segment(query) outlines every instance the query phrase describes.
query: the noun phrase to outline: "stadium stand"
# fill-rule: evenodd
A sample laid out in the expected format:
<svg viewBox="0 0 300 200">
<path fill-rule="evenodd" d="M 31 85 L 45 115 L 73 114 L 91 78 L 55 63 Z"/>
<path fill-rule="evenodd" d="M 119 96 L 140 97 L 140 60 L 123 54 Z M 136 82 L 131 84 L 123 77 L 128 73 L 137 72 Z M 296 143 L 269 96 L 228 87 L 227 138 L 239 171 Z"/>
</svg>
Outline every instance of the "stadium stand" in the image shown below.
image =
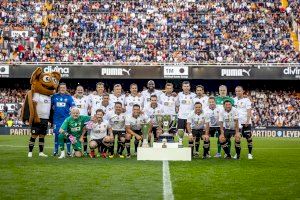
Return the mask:
<svg viewBox="0 0 300 200">
<path fill-rule="evenodd" d="M 287 3 L 287 8 L 283 7 L 280 1 L 271 0 L 219 1 L 189 0 L 185 1 L 177 0 L 170 1 L 162 0 L 110 1 L 56 1 L 52 3 L 48 1 L 22 1 L 6 0 L 0 2 L 0 61 L 15 62 L 128 62 L 166 62 L 239 63 L 300 63 L 300 50 L 295 48 L 294 36 L 291 29 L 295 19 L 299 24 L 299 1 L 294 0 Z"/>
</svg>

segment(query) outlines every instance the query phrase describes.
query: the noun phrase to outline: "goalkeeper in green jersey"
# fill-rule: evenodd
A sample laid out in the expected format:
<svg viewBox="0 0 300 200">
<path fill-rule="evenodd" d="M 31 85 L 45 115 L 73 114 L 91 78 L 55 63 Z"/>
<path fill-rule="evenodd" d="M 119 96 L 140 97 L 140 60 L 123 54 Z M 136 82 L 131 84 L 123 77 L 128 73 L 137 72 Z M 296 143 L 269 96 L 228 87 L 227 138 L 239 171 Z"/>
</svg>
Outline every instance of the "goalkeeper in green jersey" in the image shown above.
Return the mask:
<svg viewBox="0 0 300 200">
<path fill-rule="evenodd" d="M 80 111 L 77 107 L 73 107 L 71 110 L 71 116 L 67 117 L 64 121 L 62 125 L 59 130 L 59 135 L 58 139 L 61 152 L 59 159 L 65 158 L 64 143 L 64 142 L 68 137 L 70 140 L 72 145 L 75 152 L 75 156 L 77 157 L 81 157 L 82 155 L 82 145 L 80 139 L 83 129 L 88 121 L 90 121 L 90 117 L 86 116 L 80 115 Z"/>
<path fill-rule="evenodd" d="M 215 97 L 216 104 L 218 108 L 222 110 L 224 109 L 223 104 L 225 100 L 229 100 L 233 106 L 234 104 L 234 99 L 228 96 L 227 95 L 227 87 L 224 85 L 220 85 L 219 88 L 219 96 Z M 213 156 L 218 158 L 221 157 L 221 150 L 222 148 L 219 142 L 219 140 L 217 140 L 217 152 L 215 156 Z M 216 135 L 217 139 L 219 136 L 220 135 Z M 230 149 L 230 145 L 229 143 L 229 147 Z"/>
</svg>

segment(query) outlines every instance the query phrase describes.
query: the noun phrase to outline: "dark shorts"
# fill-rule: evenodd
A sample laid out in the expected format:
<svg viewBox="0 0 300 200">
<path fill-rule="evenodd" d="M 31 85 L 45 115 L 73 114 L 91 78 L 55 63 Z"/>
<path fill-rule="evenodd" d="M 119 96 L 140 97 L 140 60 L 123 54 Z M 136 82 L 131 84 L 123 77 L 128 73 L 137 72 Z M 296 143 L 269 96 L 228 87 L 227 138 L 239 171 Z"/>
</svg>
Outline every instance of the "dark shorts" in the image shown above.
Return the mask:
<svg viewBox="0 0 300 200">
<path fill-rule="evenodd" d="M 39 119 L 42 121 L 39 123 L 33 123 L 31 127 L 31 134 L 33 135 L 37 135 L 41 134 L 42 135 L 46 135 L 47 133 L 48 125 L 48 121 L 50 120 L 46 119 Z"/>
<path fill-rule="evenodd" d="M 94 139 L 90 141 L 95 141 L 96 142 L 98 147 L 102 144 L 103 144 L 103 139 L 105 138 L 100 138 L 102 139 Z"/>
<path fill-rule="evenodd" d="M 224 132 L 225 138 L 229 139 L 233 136 L 235 135 L 235 130 L 224 129 Z"/>
<path fill-rule="evenodd" d="M 199 130 L 193 129 L 192 128 L 192 133 L 193 137 L 200 137 L 202 140 L 202 135 L 204 135 L 205 131 L 202 129 L 197 129 Z"/>
<path fill-rule="evenodd" d="M 243 124 L 242 123 L 241 133 L 244 138 L 250 138 L 252 136 L 251 129 L 251 125 L 248 125 L 247 127 Z"/>
<path fill-rule="evenodd" d="M 126 133 L 125 129 L 124 131 L 113 131 L 114 138 L 117 134 L 118 137 L 125 137 Z"/>
<path fill-rule="evenodd" d="M 141 136 L 143 135 L 141 131 L 142 130 L 131 130 L 133 131 L 137 134 Z"/>
<path fill-rule="evenodd" d="M 152 127 L 152 131 L 154 138 L 158 139 L 156 138 L 158 138 L 157 135 L 157 131 L 158 127 Z"/>
<path fill-rule="evenodd" d="M 220 128 L 218 127 L 210 127 L 209 131 L 210 137 L 214 137 L 216 134 L 216 137 L 219 137 L 220 133 Z"/>
<path fill-rule="evenodd" d="M 187 119 L 178 119 L 178 122 L 177 129 L 182 129 L 186 131 Z"/>
</svg>

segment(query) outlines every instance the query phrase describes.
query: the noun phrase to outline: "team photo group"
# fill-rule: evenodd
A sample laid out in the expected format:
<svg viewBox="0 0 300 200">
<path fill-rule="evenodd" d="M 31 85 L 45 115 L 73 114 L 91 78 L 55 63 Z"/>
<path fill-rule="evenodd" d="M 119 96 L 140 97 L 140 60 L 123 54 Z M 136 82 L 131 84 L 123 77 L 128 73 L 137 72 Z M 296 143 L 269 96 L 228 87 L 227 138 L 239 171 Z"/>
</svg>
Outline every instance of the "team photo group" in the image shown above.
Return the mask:
<svg viewBox="0 0 300 200">
<path fill-rule="evenodd" d="M 39 157 L 49 157 L 43 152 L 45 139 L 49 126 L 53 127 L 54 141 L 53 155 L 59 158 L 88 156 L 92 158 L 98 157 L 107 158 L 129 158 L 137 154 L 137 150 L 143 143 L 142 124 L 149 124 L 148 144 L 151 148 L 153 142 L 161 142 L 160 136 L 164 133 L 158 116 L 170 116 L 169 133 L 173 138 L 178 134 L 178 130 L 183 130 L 188 139 L 188 145 L 191 149 L 192 157 L 206 159 L 211 157 L 222 158 L 221 150 L 223 149 L 225 159 L 231 159 L 233 154 L 233 159 L 240 159 L 242 137 L 247 141 L 248 151 L 247 159 L 252 159 L 251 115 L 251 101 L 244 93 L 243 86 L 236 86 L 235 91 L 235 98 L 229 97 L 227 93 L 227 87 L 223 85 L 219 86 L 219 92 L 217 96 L 207 96 L 204 88 L 201 84 L 192 89 L 189 81 L 182 81 L 182 92 L 174 93 L 173 83 L 166 83 L 164 90 L 155 89 L 155 82 L 151 80 L 147 82 L 147 88 L 140 92 L 137 84 L 133 83 L 128 88 L 130 92 L 124 93 L 124 89 L 121 84 L 115 84 L 111 93 L 107 93 L 106 86 L 103 82 L 96 83 L 96 90 L 87 96 L 83 86 L 78 85 L 73 96 L 68 92 L 67 84 L 53 80 L 57 86 L 57 93 L 50 95 L 34 93 L 32 99 L 39 121 L 31 123 L 31 136 L 29 142 L 29 148 L 28 157 L 33 157 L 33 151 L 36 140 L 38 137 L 39 151 Z M 210 137 L 217 137 L 217 153 L 213 156 L 210 152 Z M 231 146 L 234 146 L 235 152 L 231 152 Z M 230 144 L 232 139 L 235 144 Z M 204 150 L 199 150 L 201 145 Z"/>
</svg>

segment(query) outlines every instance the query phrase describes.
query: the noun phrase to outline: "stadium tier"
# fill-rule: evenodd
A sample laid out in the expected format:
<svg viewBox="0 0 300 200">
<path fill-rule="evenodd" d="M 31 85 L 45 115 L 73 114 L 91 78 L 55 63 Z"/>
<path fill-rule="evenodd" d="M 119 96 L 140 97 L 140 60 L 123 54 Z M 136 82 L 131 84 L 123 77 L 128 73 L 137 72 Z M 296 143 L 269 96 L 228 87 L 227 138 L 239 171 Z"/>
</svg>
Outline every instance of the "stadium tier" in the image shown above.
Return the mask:
<svg viewBox="0 0 300 200">
<path fill-rule="evenodd" d="M 219 1 L 188 0 L 184 1 L 178 0 L 168 1 L 164 0 L 156 1 L 152 0 L 126 1 L 52 1 L 18 1 L 9 0 L 0 2 L 0 61 L 13 62 L 136 62 L 154 62 L 223 63 L 300 63 L 299 44 L 299 1 L 294 0 L 286 7 L 278 0 L 257 0 L 235 1 L 231 0 Z"/>
</svg>

